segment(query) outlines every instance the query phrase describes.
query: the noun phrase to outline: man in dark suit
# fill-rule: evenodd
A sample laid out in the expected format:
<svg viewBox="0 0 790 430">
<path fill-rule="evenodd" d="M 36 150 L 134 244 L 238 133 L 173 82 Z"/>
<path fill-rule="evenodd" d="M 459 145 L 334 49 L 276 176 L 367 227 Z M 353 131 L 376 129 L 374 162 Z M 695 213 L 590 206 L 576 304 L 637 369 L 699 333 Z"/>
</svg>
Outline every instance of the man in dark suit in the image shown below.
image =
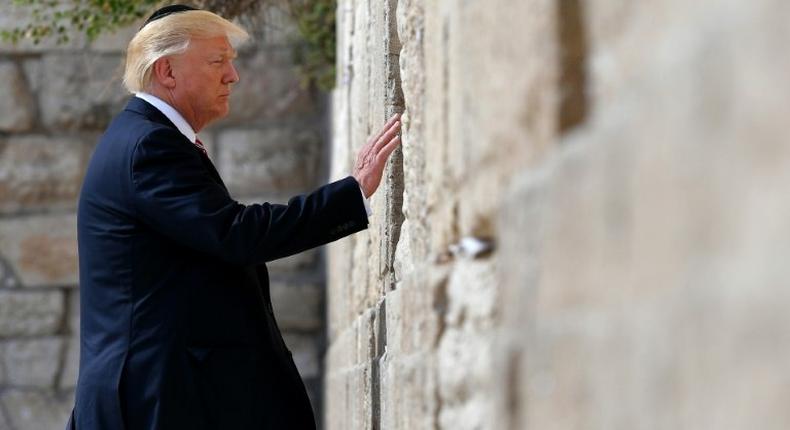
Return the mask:
<svg viewBox="0 0 790 430">
<path fill-rule="evenodd" d="M 81 311 L 80 370 L 74 409 L 68 427 L 81 430 L 226 429 L 314 429 L 315 423 L 308 397 L 272 314 L 266 262 L 322 245 L 367 228 L 367 198 L 378 188 L 385 162 L 399 142 L 400 123 L 396 115 L 360 151 L 353 175 L 292 199 L 285 205 L 267 203 L 244 205 L 231 198 L 196 134 L 208 123 L 227 114 L 230 88 L 239 78 L 233 65 L 234 45 L 246 37 L 244 30 L 212 13 L 176 5 L 155 12 L 129 44 L 124 85 L 135 95 L 109 126 L 95 150 L 86 173 L 78 208 Z"/>
</svg>

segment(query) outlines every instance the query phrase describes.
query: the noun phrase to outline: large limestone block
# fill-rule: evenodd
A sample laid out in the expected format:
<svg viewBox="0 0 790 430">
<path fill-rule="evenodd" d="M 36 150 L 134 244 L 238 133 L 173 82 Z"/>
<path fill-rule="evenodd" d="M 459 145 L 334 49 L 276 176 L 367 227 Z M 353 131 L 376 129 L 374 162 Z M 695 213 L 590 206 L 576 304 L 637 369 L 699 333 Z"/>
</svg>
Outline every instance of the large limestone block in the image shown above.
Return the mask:
<svg viewBox="0 0 790 430">
<path fill-rule="evenodd" d="M 75 286 L 78 282 L 78 269 L 76 219 L 76 215 L 40 215 L 23 218 L 0 221 L 0 249 L 25 287 L 55 286 Z"/>
<path fill-rule="evenodd" d="M 217 148 L 218 155 L 216 165 L 230 191 L 234 196 L 259 195 L 263 192 L 281 191 L 308 192 L 315 185 L 318 166 L 318 157 L 321 151 L 319 138 L 314 131 L 283 127 L 258 130 L 228 130 L 219 134 Z"/>
<path fill-rule="evenodd" d="M 69 54 L 53 53 L 43 57 L 42 63 L 38 70 L 38 75 L 33 78 L 40 87 L 39 96 L 40 115 L 45 126 L 54 129 L 88 129 L 101 130 L 107 126 L 111 118 L 121 110 L 129 96 L 122 85 L 123 65 L 121 57 L 117 55 L 100 55 L 89 53 Z"/>
<path fill-rule="evenodd" d="M 444 332 L 437 351 L 438 383 L 442 408 L 439 419 L 443 428 L 474 429 L 484 428 L 487 423 L 494 420 L 493 399 L 487 395 L 491 390 L 490 385 L 494 360 L 493 347 L 494 331 L 478 331 L 468 327 L 462 329 L 449 328 Z"/>
<path fill-rule="evenodd" d="M 447 273 L 446 267 L 414 266 L 412 275 L 407 277 L 398 284 L 395 290 L 386 294 L 386 346 L 389 356 L 411 355 L 421 352 L 426 352 L 434 350 L 440 339 L 445 326 L 444 315 L 448 307 L 447 286 Z"/>
<path fill-rule="evenodd" d="M 42 291 L 0 290 L 0 337 L 47 335 L 55 334 L 60 328 L 64 312 L 64 300 L 63 293 L 59 291 Z"/>
<path fill-rule="evenodd" d="M 323 293 L 317 285 L 308 283 L 295 283 L 273 282 L 270 288 L 272 304 L 279 325 L 282 330 L 313 330 L 320 327 L 323 319 L 323 314 L 321 306 Z"/>
<path fill-rule="evenodd" d="M 442 428 L 476 429 L 481 428 L 494 419 L 493 399 L 488 393 L 492 392 L 492 372 L 494 361 L 494 341 L 497 325 L 496 308 L 498 288 L 495 273 L 496 255 L 482 260 L 461 260 L 455 263 L 447 285 L 447 308 L 444 317 L 445 326 L 438 344 L 437 353 L 438 380 L 440 397 L 443 405 L 439 417 Z"/>
<path fill-rule="evenodd" d="M 36 106 L 30 90 L 28 86 L 21 68 L 17 64 L 5 61 L 0 63 L 0 94 L 4 95 L 0 99 L 0 131 L 7 132 L 22 132 L 30 130 L 34 126 Z"/>
<path fill-rule="evenodd" d="M 349 280 L 353 261 L 351 253 L 352 243 L 357 235 L 327 245 L 326 269 L 327 285 L 333 290 L 327 295 L 328 337 L 333 343 L 341 331 L 347 327 L 351 320 L 350 303 L 350 297 L 354 287 Z"/>
<path fill-rule="evenodd" d="M 0 141 L 0 212 L 8 213 L 20 210 L 47 208 L 75 208 L 85 165 L 88 155 L 88 145 L 73 137 L 51 137 L 35 135 L 34 136 L 12 137 Z"/>
<path fill-rule="evenodd" d="M 11 386 L 31 388 L 54 388 L 61 361 L 63 349 L 63 338 L 57 337 L 48 337 L 50 338 L 23 340 L 7 341 L 0 344 L 0 351 L 2 351 L 2 362 L 7 374 L 6 383 Z"/>
<path fill-rule="evenodd" d="M 381 217 L 369 219 L 370 223 L 367 230 L 356 234 L 351 253 L 353 264 L 351 271 L 350 284 L 350 302 L 349 311 L 352 316 L 356 316 L 373 307 L 380 297 L 381 291 L 379 284 L 380 275 L 378 271 L 379 254 L 378 241 L 373 239 L 378 237 L 380 230 L 377 225 L 381 223 Z"/>
<path fill-rule="evenodd" d="M 56 393 L 51 391 L 29 390 L 14 390 L 5 390 L 0 396 L 3 408 L 8 414 L 8 420 L 11 424 L 11 429 L 30 429 L 51 430 L 61 429 L 65 427 L 73 406 L 73 392 Z"/>
<path fill-rule="evenodd" d="M 416 354 L 388 356 L 385 360 L 381 361 L 381 429 L 426 429 L 439 428 L 437 419 L 441 404 L 438 394 L 437 379 L 437 370 L 435 358 L 429 351 Z"/>
<path fill-rule="evenodd" d="M 447 113 L 449 123 L 448 168 L 457 184 L 482 165 L 493 162 L 502 176 L 506 177 L 522 169 L 528 161 L 537 159 L 552 144 L 556 126 L 558 87 L 558 51 L 567 47 L 558 45 L 556 38 L 559 3 L 566 4 L 586 3 L 577 1 L 527 0 L 515 2 L 508 0 L 463 3 L 442 2 L 447 47 L 444 68 L 448 93 L 444 94 L 446 107 L 440 114 Z"/>
</svg>

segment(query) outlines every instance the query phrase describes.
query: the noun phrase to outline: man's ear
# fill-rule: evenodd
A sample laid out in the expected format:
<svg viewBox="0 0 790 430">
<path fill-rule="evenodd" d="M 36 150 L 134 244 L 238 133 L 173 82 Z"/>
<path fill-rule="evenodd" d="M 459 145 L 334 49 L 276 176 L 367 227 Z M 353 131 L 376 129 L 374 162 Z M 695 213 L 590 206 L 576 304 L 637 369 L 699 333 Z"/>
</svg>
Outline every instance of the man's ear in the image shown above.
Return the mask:
<svg viewBox="0 0 790 430">
<path fill-rule="evenodd" d="M 175 87 L 176 83 L 170 59 L 166 57 L 163 57 L 156 60 L 153 65 L 152 77 L 157 83 L 166 88 L 170 88 L 171 89 Z"/>
</svg>

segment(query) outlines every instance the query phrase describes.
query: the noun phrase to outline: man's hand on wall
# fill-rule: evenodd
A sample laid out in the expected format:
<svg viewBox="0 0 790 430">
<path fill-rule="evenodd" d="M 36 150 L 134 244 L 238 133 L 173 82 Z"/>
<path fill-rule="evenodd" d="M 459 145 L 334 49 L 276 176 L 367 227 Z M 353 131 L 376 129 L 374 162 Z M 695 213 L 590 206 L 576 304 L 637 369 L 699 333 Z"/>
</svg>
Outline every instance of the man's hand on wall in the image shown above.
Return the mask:
<svg viewBox="0 0 790 430">
<path fill-rule="evenodd" d="M 359 151 L 353 171 L 353 175 L 360 185 L 366 198 L 369 198 L 377 189 L 380 183 L 384 168 L 389 157 L 394 150 L 400 143 L 399 132 L 401 128 L 400 115 L 395 113 L 378 133 L 371 137 L 368 141 Z"/>
</svg>

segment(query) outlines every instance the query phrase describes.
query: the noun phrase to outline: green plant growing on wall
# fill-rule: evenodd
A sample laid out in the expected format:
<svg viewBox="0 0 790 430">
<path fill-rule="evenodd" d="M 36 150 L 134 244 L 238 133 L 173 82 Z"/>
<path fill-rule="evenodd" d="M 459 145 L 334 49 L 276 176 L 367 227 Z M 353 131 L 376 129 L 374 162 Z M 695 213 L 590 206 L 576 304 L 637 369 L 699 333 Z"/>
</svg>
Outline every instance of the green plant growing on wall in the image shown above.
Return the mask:
<svg viewBox="0 0 790 430">
<path fill-rule="evenodd" d="M 53 39 L 60 44 L 66 43 L 74 33 L 84 33 L 89 40 L 94 40 L 101 35 L 131 24 L 152 12 L 157 8 L 168 3 L 161 0 L 12 0 L 12 6 L 26 10 L 29 21 L 12 28 L 0 28 L 0 40 L 17 44 L 20 40 L 31 40 L 35 45 L 46 39 Z M 296 50 L 297 61 L 301 71 L 303 86 L 315 85 L 324 91 L 335 87 L 335 18 L 336 0 L 195 0 L 184 2 L 200 8 L 213 11 L 229 19 L 249 17 L 266 7 L 279 7 L 286 11 L 296 24 L 302 39 Z M 259 25 L 266 25 L 265 21 Z"/>
<path fill-rule="evenodd" d="M 297 50 L 297 60 L 302 70 L 303 84 L 308 84 L 311 80 L 316 83 L 318 87 L 325 90 L 333 88 L 335 84 L 336 36 L 336 0 L 310 0 L 290 3 L 291 16 L 295 19 L 299 32 L 305 40 L 304 44 L 299 46 Z"/>
</svg>

